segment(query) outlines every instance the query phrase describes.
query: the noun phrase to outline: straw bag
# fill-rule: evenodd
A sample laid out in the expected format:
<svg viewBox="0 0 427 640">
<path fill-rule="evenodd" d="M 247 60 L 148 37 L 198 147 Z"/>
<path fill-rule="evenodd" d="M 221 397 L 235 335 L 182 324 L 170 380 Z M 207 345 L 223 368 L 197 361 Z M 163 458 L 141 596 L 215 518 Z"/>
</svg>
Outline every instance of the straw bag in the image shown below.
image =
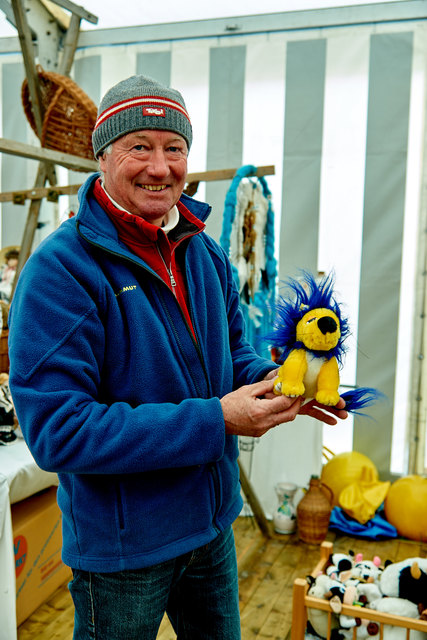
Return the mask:
<svg viewBox="0 0 427 640">
<path fill-rule="evenodd" d="M 93 101 L 69 78 L 54 72 L 42 70 L 41 66 L 37 66 L 42 108 L 44 114 L 42 130 L 40 139 L 42 147 L 94 160 L 92 145 L 92 133 L 97 117 L 97 108 Z M 34 132 L 38 135 L 37 129 L 31 103 L 27 79 L 25 79 L 22 86 L 21 95 L 23 105 L 26 116 Z"/>
</svg>

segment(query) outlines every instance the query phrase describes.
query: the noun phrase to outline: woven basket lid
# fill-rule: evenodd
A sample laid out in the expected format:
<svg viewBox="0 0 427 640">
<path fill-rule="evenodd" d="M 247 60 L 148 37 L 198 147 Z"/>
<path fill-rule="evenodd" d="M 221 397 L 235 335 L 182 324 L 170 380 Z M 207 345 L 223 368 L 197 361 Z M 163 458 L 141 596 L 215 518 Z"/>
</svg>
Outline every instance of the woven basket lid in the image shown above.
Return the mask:
<svg viewBox="0 0 427 640">
<path fill-rule="evenodd" d="M 94 103 L 72 79 L 54 72 L 43 70 L 39 65 L 37 68 L 42 106 L 44 114 L 42 132 L 40 138 L 41 145 L 46 148 L 94 160 L 92 144 L 92 133 L 97 117 L 97 108 Z M 21 94 L 24 110 L 29 123 L 36 135 L 38 134 L 31 102 L 28 83 L 25 78 L 22 87 Z"/>
</svg>

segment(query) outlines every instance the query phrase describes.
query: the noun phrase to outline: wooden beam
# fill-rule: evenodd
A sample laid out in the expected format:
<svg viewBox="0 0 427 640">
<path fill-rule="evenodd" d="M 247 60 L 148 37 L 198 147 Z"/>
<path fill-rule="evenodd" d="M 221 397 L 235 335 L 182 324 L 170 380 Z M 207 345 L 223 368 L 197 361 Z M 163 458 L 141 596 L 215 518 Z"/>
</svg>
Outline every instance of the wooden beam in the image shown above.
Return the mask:
<svg viewBox="0 0 427 640">
<path fill-rule="evenodd" d="M 70 74 L 78 41 L 80 30 L 80 26 L 81 18 L 73 13 L 72 15 L 69 26 L 65 36 L 62 57 L 57 71 L 62 75 L 69 76 Z"/>
<path fill-rule="evenodd" d="M 53 17 L 57 23 L 61 30 L 66 31 L 69 27 L 71 16 L 60 8 L 58 5 L 50 0 L 39 0 L 41 4 L 49 13 Z"/>
<path fill-rule="evenodd" d="M 192 182 L 203 181 L 217 181 L 229 179 L 232 179 L 238 169 L 230 169 L 214 170 L 197 173 L 189 174 L 188 173 L 187 180 L 188 183 Z M 275 175 L 275 165 L 270 165 L 268 166 L 263 166 L 257 167 L 255 175 L 259 177 L 267 175 Z"/>
<path fill-rule="evenodd" d="M 48 200 L 55 201 L 61 196 L 66 196 L 75 195 L 83 184 L 74 184 L 72 185 L 47 187 L 35 187 L 31 189 L 13 191 L 0 193 L 0 203 L 5 202 L 13 202 L 16 204 L 24 204 L 26 199 L 33 200 L 37 200 L 43 198 L 47 198 Z M 226 169 L 224 170 L 217 170 L 195 173 L 189 173 L 187 176 L 187 183 L 190 184 L 195 182 L 208 181 L 213 181 L 232 178 L 238 169 Z M 258 176 L 274 175 L 275 171 L 274 165 L 269 166 L 262 166 L 257 168 L 256 175 Z M 97 171 L 96 167 L 93 171 Z"/>
<path fill-rule="evenodd" d="M 37 71 L 34 59 L 34 48 L 31 34 L 22 0 L 12 0 L 12 6 L 19 37 L 24 63 L 34 118 L 39 137 L 41 137 L 43 122 L 43 108 L 41 98 Z"/>
<path fill-rule="evenodd" d="M 19 190 L 11 192 L 6 192 L 0 193 L 0 203 L 7 202 L 12 202 L 15 204 L 25 204 L 25 200 L 37 200 L 45 198 L 49 201 L 57 201 L 58 197 L 66 195 L 68 196 L 76 194 L 81 186 L 81 184 L 74 184 L 76 185 L 44 187 L 33 187 L 32 189 L 24 190 Z"/>
<path fill-rule="evenodd" d="M 94 24 L 98 24 L 98 17 L 88 11 L 81 6 L 74 3 L 69 0 L 51 0 L 56 4 L 64 9 L 65 9 L 85 20 Z"/>
<path fill-rule="evenodd" d="M 69 169 L 90 172 L 99 170 L 97 161 L 84 158 L 44 148 L 26 144 L 4 138 L 0 138 L 0 152 L 36 160 L 44 162 L 57 164 L 65 167 Z"/>
<path fill-rule="evenodd" d="M 12 6 L 16 22 L 23 57 L 27 80 L 33 115 L 39 138 L 41 137 L 43 123 L 44 109 L 41 98 L 39 80 L 34 57 L 34 51 L 31 33 L 23 3 L 23 0 L 12 0 Z M 51 163 L 50 163 L 46 165 L 46 173 L 50 183 L 55 185 L 56 181 L 55 169 Z"/>
<path fill-rule="evenodd" d="M 261 531 L 267 539 L 272 537 L 270 525 L 266 517 L 245 471 L 239 459 L 238 460 L 241 486 L 250 507 Z"/>
<path fill-rule="evenodd" d="M 32 200 L 29 208 L 21 244 L 17 267 L 12 287 L 11 298 L 12 300 L 14 294 L 19 275 L 28 258 L 31 254 L 34 237 L 38 222 L 39 213 L 42 201 L 41 199 Z M 43 187 L 46 181 L 47 175 L 47 166 L 40 162 L 35 183 L 35 187 Z"/>
</svg>

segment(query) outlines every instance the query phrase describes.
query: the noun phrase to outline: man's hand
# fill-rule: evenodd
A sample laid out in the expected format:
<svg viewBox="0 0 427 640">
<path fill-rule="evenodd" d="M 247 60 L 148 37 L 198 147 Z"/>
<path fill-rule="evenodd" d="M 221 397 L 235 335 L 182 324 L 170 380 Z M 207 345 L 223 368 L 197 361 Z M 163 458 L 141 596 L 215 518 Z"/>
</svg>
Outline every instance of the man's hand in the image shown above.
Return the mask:
<svg viewBox="0 0 427 640">
<path fill-rule="evenodd" d="M 345 409 L 345 402 L 341 397 L 336 406 L 334 407 L 322 405 L 313 399 L 302 405 L 299 411 L 300 415 L 308 415 L 329 425 L 334 425 L 338 422 L 336 418 L 345 419 L 348 417 L 348 413 Z"/>
<path fill-rule="evenodd" d="M 286 396 L 273 396 L 273 379 L 244 386 L 220 399 L 224 416 L 226 433 L 230 434 L 260 437 L 270 429 L 280 424 L 294 420 L 301 407 L 302 398 L 290 398 Z"/>
</svg>

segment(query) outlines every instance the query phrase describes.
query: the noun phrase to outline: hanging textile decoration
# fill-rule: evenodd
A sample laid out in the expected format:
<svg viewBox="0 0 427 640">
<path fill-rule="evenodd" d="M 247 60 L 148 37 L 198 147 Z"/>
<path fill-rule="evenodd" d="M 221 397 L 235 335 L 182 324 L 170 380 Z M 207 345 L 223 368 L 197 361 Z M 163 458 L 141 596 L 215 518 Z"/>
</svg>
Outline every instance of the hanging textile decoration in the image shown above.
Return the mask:
<svg viewBox="0 0 427 640">
<path fill-rule="evenodd" d="M 257 168 L 252 165 L 245 165 L 237 171 L 226 196 L 220 244 L 229 256 L 233 266 L 234 276 L 239 290 L 241 303 L 247 326 L 247 338 L 259 354 L 270 357 L 270 353 L 263 338 L 272 326 L 273 318 L 272 313 L 275 297 L 275 285 L 277 273 L 277 264 L 274 254 L 274 214 L 271 203 L 271 193 L 264 178 L 255 176 Z"/>
</svg>

